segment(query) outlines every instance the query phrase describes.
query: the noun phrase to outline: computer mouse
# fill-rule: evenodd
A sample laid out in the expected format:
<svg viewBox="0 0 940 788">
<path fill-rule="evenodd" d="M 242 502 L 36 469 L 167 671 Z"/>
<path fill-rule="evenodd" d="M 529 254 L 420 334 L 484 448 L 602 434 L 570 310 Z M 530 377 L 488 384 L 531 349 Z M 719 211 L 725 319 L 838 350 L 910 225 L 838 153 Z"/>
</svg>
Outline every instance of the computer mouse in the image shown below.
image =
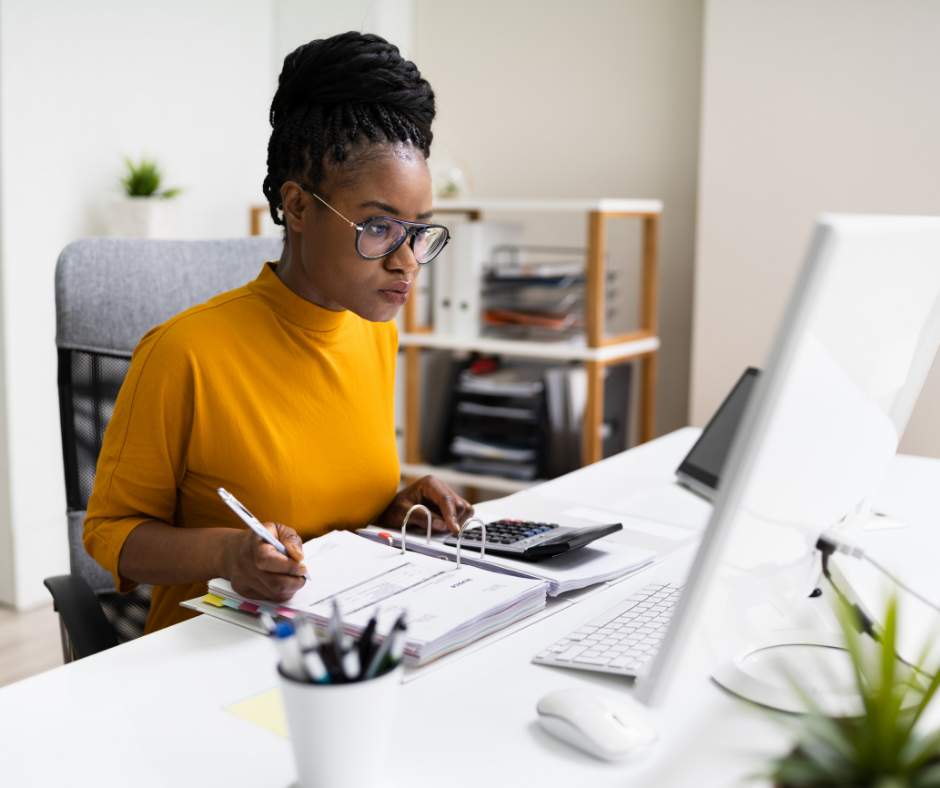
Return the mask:
<svg viewBox="0 0 940 788">
<path fill-rule="evenodd" d="M 539 701 L 537 708 L 542 727 L 556 737 L 596 757 L 606 760 L 618 760 L 639 754 L 647 749 L 657 737 L 655 732 L 637 713 L 615 698 L 587 690 L 560 690 L 548 694 Z"/>
</svg>

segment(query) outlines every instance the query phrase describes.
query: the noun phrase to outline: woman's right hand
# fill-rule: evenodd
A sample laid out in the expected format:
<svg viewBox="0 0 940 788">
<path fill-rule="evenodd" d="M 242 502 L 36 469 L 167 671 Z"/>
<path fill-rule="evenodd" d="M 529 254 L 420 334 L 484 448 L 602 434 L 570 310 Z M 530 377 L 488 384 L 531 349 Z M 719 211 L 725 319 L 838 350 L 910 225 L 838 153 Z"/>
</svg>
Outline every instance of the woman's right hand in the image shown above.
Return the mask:
<svg viewBox="0 0 940 788">
<path fill-rule="evenodd" d="M 265 522 L 264 527 L 283 544 L 288 552 L 286 557 L 247 528 L 232 535 L 226 548 L 224 557 L 226 574 L 237 594 L 250 598 L 284 602 L 291 598 L 305 583 L 306 568 L 303 564 L 302 540 L 292 528 L 279 523 Z"/>
</svg>

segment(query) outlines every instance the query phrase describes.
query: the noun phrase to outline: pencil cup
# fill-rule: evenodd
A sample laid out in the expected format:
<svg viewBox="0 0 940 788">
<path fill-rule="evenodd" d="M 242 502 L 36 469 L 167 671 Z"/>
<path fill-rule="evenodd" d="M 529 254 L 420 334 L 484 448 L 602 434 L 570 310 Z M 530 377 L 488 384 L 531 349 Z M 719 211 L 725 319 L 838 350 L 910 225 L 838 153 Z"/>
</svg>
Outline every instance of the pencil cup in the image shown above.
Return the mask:
<svg viewBox="0 0 940 788">
<path fill-rule="evenodd" d="M 386 752 L 404 669 L 401 664 L 393 670 L 375 679 L 341 684 L 318 684 L 302 682 L 285 676 L 279 671 L 283 701 L 301 788 L 369 788 L 380 784 L 386 761 Z"/>
</svg>

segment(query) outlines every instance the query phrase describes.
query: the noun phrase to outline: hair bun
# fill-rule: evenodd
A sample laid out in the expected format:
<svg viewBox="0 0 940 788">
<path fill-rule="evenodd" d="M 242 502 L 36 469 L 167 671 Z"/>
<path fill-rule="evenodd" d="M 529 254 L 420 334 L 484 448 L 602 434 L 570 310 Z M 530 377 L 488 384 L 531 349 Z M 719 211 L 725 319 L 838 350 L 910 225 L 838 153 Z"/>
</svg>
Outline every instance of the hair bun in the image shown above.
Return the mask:
<svg viewBox="0 0 940 788">
<path fill-rule="evenodd" d="M 271 107 L 271 124 L 275 127 L 279 120 L 285 120 L 299 108 L 320 104 L 326 111 L 339 104 L 380 104 L 401 109 L 429 127 L 435 114 L 434 95 L 429 83 L 423 78 L 414 63 L 403 58 L 398 48 L 380 36 L 352 31 L 326 39 L 321 39 L 302 45 L 285 58 L 278 89 Z"/>
<path fill-rule="evenodd" d="M 285 57 L 269 116 L 273 129 L 268 148 L 268 171 L 263 186 L 275 223 L 284 224 L 278 213 L 281 187 L 286 180 L 302 177 L 315 187 L 323 176 L 324 156 L 341 163 L 347 160 L 347 144 L 361 137 L 375 143 L 382 141 L 411 143 L 428 157 L 432 138 L 431 125 L 436 112 L 434 93 L 413 62 L 404 59 L 398 48 L 380 36 L 352 31 L 325 39 L 315 40 L 301 46 Z"/>
</svg>

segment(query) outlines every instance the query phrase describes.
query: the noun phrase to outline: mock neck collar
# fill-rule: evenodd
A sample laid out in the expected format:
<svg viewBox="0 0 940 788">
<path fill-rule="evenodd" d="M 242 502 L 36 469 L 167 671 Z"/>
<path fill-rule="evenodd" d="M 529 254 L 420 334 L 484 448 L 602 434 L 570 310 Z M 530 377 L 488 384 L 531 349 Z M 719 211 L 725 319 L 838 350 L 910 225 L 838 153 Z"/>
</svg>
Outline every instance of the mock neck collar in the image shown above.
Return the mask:
<svg viewBox="0 0 940 788">
<path fill-rule="evenodd" d="M 303 298 L 295 293 L 277 277 L 276 271 L 277 263 L 268 261 L 264 266 L 259 277 L 248 285 L 249 289 L 260 298 L 277 314 L 284 319 L 304 329 L 320 332 L 329 332 L 340 328 L 348 318 L 349 310 L 337 312 L 326 309 Z"/>
</svg>

